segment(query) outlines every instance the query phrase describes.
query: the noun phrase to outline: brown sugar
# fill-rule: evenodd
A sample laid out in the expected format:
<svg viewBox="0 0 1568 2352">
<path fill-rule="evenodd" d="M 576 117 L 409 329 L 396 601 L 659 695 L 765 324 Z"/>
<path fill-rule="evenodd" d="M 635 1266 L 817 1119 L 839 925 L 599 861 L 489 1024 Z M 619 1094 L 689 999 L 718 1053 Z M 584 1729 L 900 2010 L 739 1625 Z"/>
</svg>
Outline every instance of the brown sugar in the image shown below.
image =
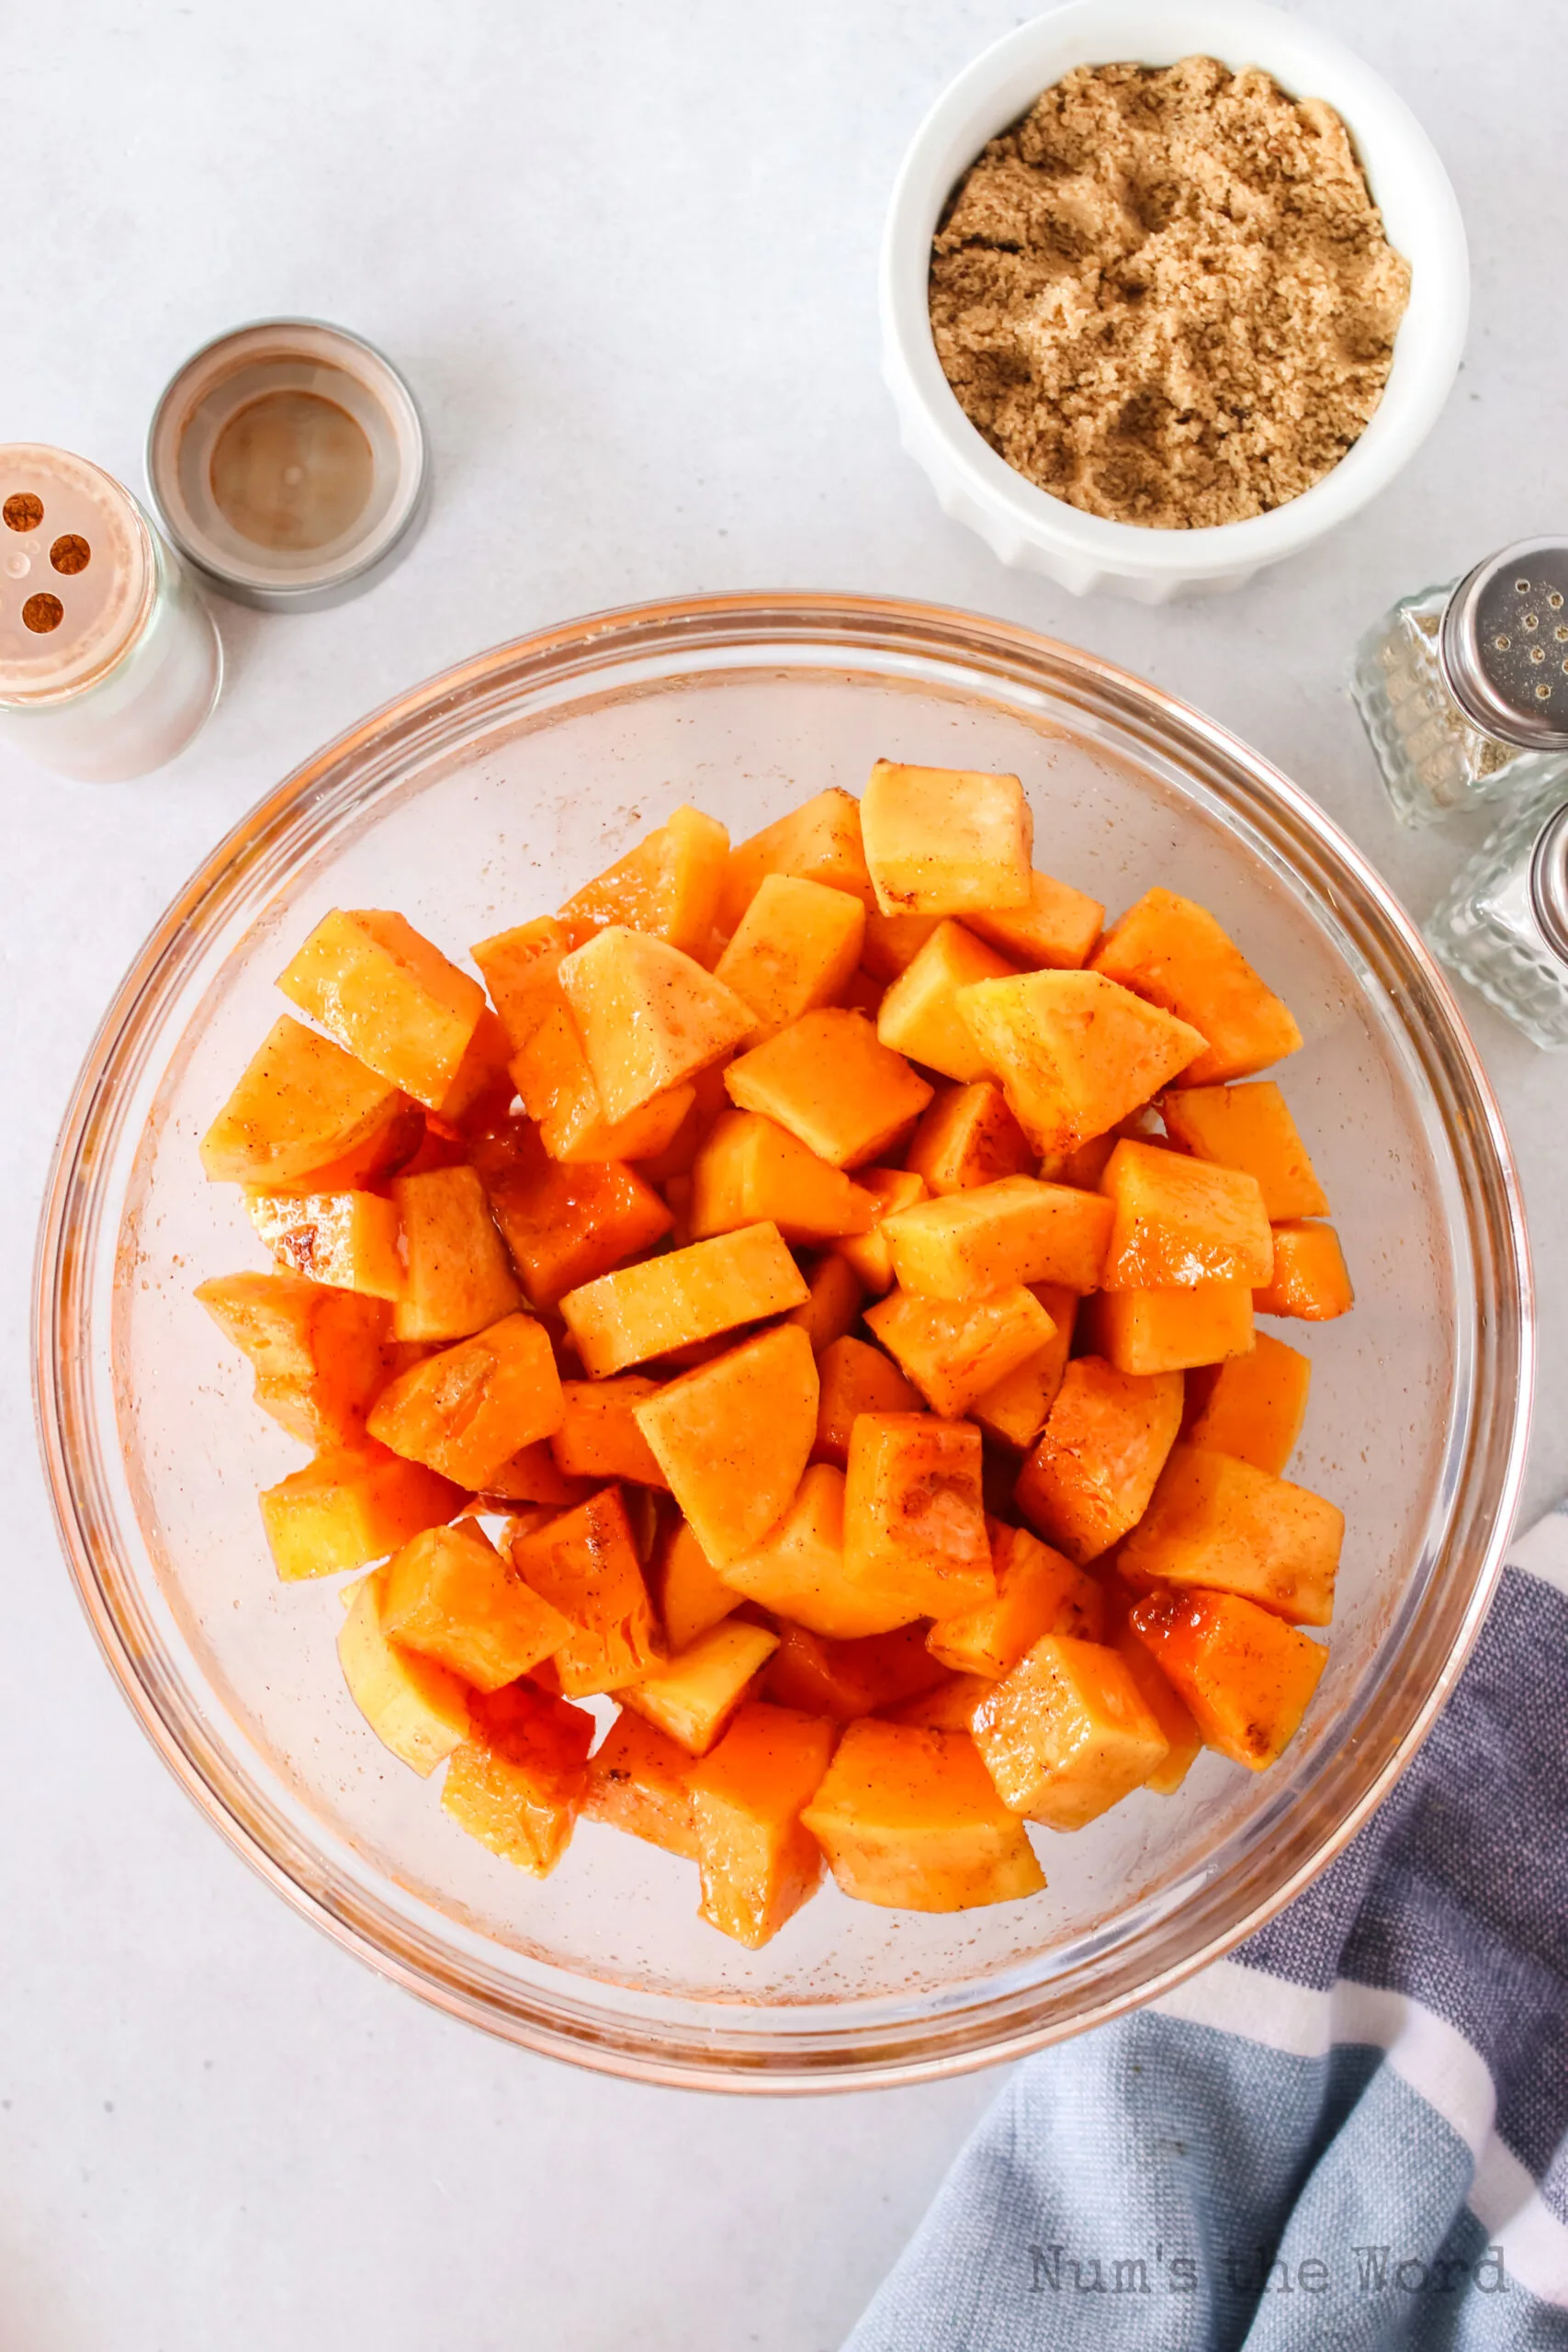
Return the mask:
<svg viewBox="0 0 1568 2352">
<path fill-rule="evenodd" d="M 955 190 L 934 242 L 930 283 L 931 322 L 941 364 L 966 415 L 1010 465 L 1054 496 L 1106 519 L 1169 530 L 1223 525 L 1264 513 L 1297 496 L 1330 471 L 1362 434 L 1382 393 L 1409 288 L 1409 265 L 1390 246 L 1343 121 L 1323 100 L 1291 98 L 1266 73 L 1193 56 L 1166 69 L 1122 62 L 1076 70 L 1043 93 L 1022 120 L 987 145 Z"/>
</svg>

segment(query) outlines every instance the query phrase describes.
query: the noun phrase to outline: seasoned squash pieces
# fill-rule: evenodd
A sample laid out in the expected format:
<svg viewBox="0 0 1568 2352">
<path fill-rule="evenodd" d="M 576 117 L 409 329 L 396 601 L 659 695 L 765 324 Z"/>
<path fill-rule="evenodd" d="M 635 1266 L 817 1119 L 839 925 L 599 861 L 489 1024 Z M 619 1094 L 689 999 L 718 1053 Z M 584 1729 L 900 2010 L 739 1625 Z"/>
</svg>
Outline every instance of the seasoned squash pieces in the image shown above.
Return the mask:
<svg viewBox="0 0 1568 2352">
<path fill-rule="evenodd" d="M 1205 1039 L 1196 1028 L 1140 999 L 1097 972 L 1039 971 L 1019 977 L 983 980 L 960 992 L 959 1004 L 986 1067 L 1001 1085 L 1010 1109 L 1041 1153 L 1065 1153 L 1109 1129 L 1144 1103 L 1204 1051 Z"/>
<path fill-rule="evenodd" d="M 611 1125 L 625 1121 L 729 1053 L 750 1034 L 755 1021 L 749 1006 L 693 959 L 667 943 L 614 925 L 564 958 L 557 975 L 580 1035 L 604 1116 Z"/>
<path fill-rule="evenodd" d="M 1112 1205 L 1094 1193 L 1017 1175 L 894 1212 L 884 1218 L 884 1230 L 895 1272 L 904 1289 L 955 1301 L 1010 1283 L 1054 1283 L 1075 1292 L 1089 1292 L 1100 1284 L 1112 1219 Z"/>
<path fill-rule="evenodd" d="M 833 1732 L 825 1722 L 761 1702 L 744 1707 L 717 1747 L 692 1770 L 689 1782 L 702 1886 L 701 1917 L 749 1949 L 764 1944 L 815 1890 L 821 1874 L 821 1849 L 802 1823 L 803 1809 L 817 1792 L 832 1752 Z"/>
<path fill-rule="evenodd" d="M 386 1580 L 385 1570 L 375 1570 L 355 1588 L 338 1635 L 338 1654 L 348 1692 L 368 1724 L 391 1753 L 425 1777 L 468 1737 L 471 1728 L 471 1696 L 458 1678 L 438 1664 L 399 1647 L 383 1630 L 379 1611 Z"/>
<path fill-rule="evenodd" d="M 1088 1355 L 1069 1363 L 1040 1440 L 1023 1467 L 1015 1491 L 1019 1509 L 1039 1532 L 1080 1566 L 1098 1556 L 1138 1524 L 1179 1429 L 1184 1396 L 1180 1374 L 1137 1376 L 1122 1374 L 1102 1359 Z"/>
<path fill-rule="evenodd" d="M 694 1241 L 764 1221 L 774 1224 L 786 1243 L 810 1245 L 866 1232 L 876 1219 L 875 1197 L 818 1156 L 784 1127 L 756 1113 L 732 1110 L 719 1116 L 694 1161 L 687 1227 Z"/>
<path fill-rule="evenodd" d="M 207 1280 L 196 1287 L 195 1296 L 226 1336 L 246 1354 L 255 1370 L 255 1401 L 293 1436 L 314 1447 L 340 1446 L 364 1438 L 366 1412 L 386 1377 L 385 1350 L 389 1335 L 389 1311 L 381 1301 L 334 1290 L 288 1272 L 251 1272 Z"/>
<path fill-rule="evenodd" d="M 998 1679 L 1010 1672 L 1028 1649 L 1046 1634 L 1069 1634 L 1091 1643 L 1104 1639 L 1107 1619 L 1103 1589 L 1086 1573 L 1024 1530 L 999 1525 L 993 1531 L 997 1589 L 995 1600 L 932 1624 L 927 1642 L 932 1657 L 955 1671 Z"/>
<path fill-rule="evenodd" d="M 549 1159 L 532 1122 L 516 1119 L 476 1147 L 475 1164 L 530 1306 L 540 1311 L 555 1306 L 568 1291 L 581 1287 L 626 1260 L 647 1251 L 672 1228 L 671 1212 L 637 1170 L 614 1159 L 583 1164 L 562 1164 Z"/>
<path fill-rule="evenodd" d="M 729 1619 L 707 1629 L 684 1648 L 625 1691 L 625 1703 L 649 1720 L 694 1757 L 707 1754 L 778 1644 L 778 1634 L 754 1623 Z"/>
<path fill-rule="evenodd" d="M 1271 1336 L 1258 1331 L 1252 1351 L 1187 1381 L 1187 1439 L 1196 1447 L 1234 1457 L 1276 1476 L 1282 1474 L 1299 1438 L 1305 1415 L 1312 1368 L 1308 1359 Z"/>
<path fill-rule="evenodd" d="M 836 1002 L 859 966 L 867 918 L 858 897 L 795 875 L 766 874 L 715 967 L 715 978 L 743 1001 L 752 1014 L 752 1040 L 759 1043 L 810 1011 Z"/>
<path fill-rule="evenodd" d="M 285 1015 L 275 1023 L 201 1143 L 200 1155 L 208 1180 L 279 1190 L 326 1190 L 362 1182 L 395 1162 L 400 1143 L 413 1150 L 418 1121 L 405 1093 L 337 1046 Z"/>
<path fill-rule="evenodd" d="M 559 1307 L 587 1371 L 597 1378 L 799 1305 L 807 1297 L 807 1285 L 773 1225 L 764 1222 L 682 1249 L 604 1277 L 564 1295 Z"/>
<path fill-rule="evenodd" d="M 558 1468 L 569 1476 L 598 1483 L 623 1480 L 660 1488 L 668 1484 L 636 1419 L 636 1407 L 658 1393 L 660 1383 L 642 1375 L 629 1374 L 597 1382 L 567 1381 L 560 1385 L 561 1408 L 559 1421 L 550 1437 L 550 1451 Z"/>
<path fill-rule="evenodd" d="M 1088 960 L 1100 935 L 1106 910 L 1100 901 L 1035 869 L 1030 877 L 1030 896 L 1021 907 L 971 909 L 964 915 L 965 926 L 1022 967 L 1069 969 L 1081 967 Z"/>
<path fill-rule="evenodd" d="M 586 1816 L 608 1824 L 684 1859 L 696 1860 L 696 1833 L 689 1782 L 694 1758 L 657 1727 L 629 1711 L 623 1711 L 588 1765 L 582 1811 Z"/>
<path fill-rule="evenodd" d="M 1218 1363 L 1228 1358 L 1245 1357 L 1254 1347 L 1253 1293 L 1244 1282 L 1204 1282 L 1187 1287 L 1106 1290 L 1092 1301 L 1089 1326 L 1095 1349 L 1122 1373 L 1145 1375 Z"/>
<path fill-rule="evenodd" d="M 476 1525 L 465 1521 L 425 1531 L 402 1546 L 387 1566 L 380 1600 L 380 1626 L 390 1639 L 447 1668 L 475 1690 L 491 1692 L 531 1671 L 563 1645 L 572 1631 L 570 1620 L 525 1585 Z"/>
<path fill-rule="evenodd" d="M 1292 1219 L 1273 1227 L 1273 1265 L 1270 1279 L 1254 1293 L 1255 1312 L 1314 1321 L 1331 1320 L 1348 1311 L 1354 1304 L 1354 1295 L 1338 1237 L 1332 1226 Z"/>
<path fill-rule="evenodd" d="M 972 1720 L 973 1738 L 1000 1796 L 1010 1810 L 1059 1830 L 1078 1829 L 1144 1784 L 1167 1757 L 1168 1743 L 1120 1656 L 1106 1645 L 1063 1634 L 1042 1637 L 976 1708 Z"/>
<path fill-rule="evenodd" d="M 576 1023 L 557 979 L 554 996 L 511 1065 L 511 1074 L 528 1115 L 538 1122 L 540 1139 L 551 1159 L 572 1163 L 652 1158 L 671 1144 L 696 1099 L 690 1085 L 676 1086 L 649 1101 L 622 1120 L 610 1119 L 601 1101 Z"/>
<path fill-rule="evenodd" d="M 787 1509 L 807 1464 L 816 1431 L 819 1385 L 816 1362 L 804 1331 L 781 1324 L 669 1383 L 634 1408 L 636 1418 L 680 1506 L 708 1557 L 720 1571 L 757 1544 Z"/>
<path fill-rule="evenodd" d="M 475 944 L 469 951 L 483 978 L 514 1057 L 522 1051 L 547 1013 L 563 1001 L 557 977 L 562 959 L 592 933 L 591 926 L 570 925 L 549 916 L 516 926 Z"/>
<path fill-rule="evenodd" d="M 1326 1664 L 1326 1648 L 1239 1594 L 1191 1590 L 1154 1592 L 1136 1603 L 1130 1621 L 1134 1634 L 1147 1646 L 1197 1723 L 1206 1744 L 1240 1765 L 1258 1771 L 1276 1761 L 1297 1730 Z"/>
<path fill-rule="evenodd" d="M 384 1388 L 368 1419 L 369 1434 L 393 1452 L 427 1465 L 471 1491 L 488 1490 L 494 1476 L 522 1448 L 558 1430 L 565 1413 L 561 1387 L 547 1334 L 530 1316 L 514 1314 L 502 1317 L 476 1336 L 412 1365 Z"/>
<path fill-rule="evenodd" d="M 621 1490 L 608 1486 L 576 1510 L 512 1539 L 511 1565 L 528 1586 L 570 1622 L 569 1638 L 550 1654 L 550 1664 L 563 1696 L 577 1698 L 623 1688 L 663 1662 L 664 1650 Z"/>
<path fill-rule="evenodd" d="M 906 1167 L 921 1176 L 931 1194 L 941 1196 L 981 1186 L 1031 1170 L 1036 1157 L 996 1084 L 987 1080 L 941 1091 L 921 1117 L 906 1153 Z"/>
<path fill-rule="evenodd" d="M 950 1079 L 964 1083 L 982 1081 L 988 1069 L 958 1007 L 958 990 L 983 979 L 1010 976 L 1017 968 L 955 922 L 944 919 L 884 994 L 877 1013 L 877 1035 L 885 1045 Z"/>
<path fill-rule="evenodd" d="M 831 1246 L 852 1270 L 863 1291 L 880 1295 L 891 1286 L 894 1277 L 886 1222 L 890 1216 L 925 1198 L 926 1187 L 920 1176 L 909 1170 L 860 1168 L 856 1175 L 856 1184 L 871 1194 L 874 1204 L 874 1221 L 863 1235 L 841 1238 Z"/>
<path fill-rule="evenodd" d="M 1018 777 L 903 765 L 878 759 L 873 767 L 861 804 L 862 839 L 878 907 L 884 914 L 960 914 L 970 909 L 1005 910 L 1027 906 L 1032 895 L 1032 819 Z"/>
<path fill-rule="evenodd" d="M 840 1170 L 870 1162 L 924 1110 L 934 1091 L 902 1057 L 881 1044 L 869 1020 L 858 1012 L 827 1008 L 805 1015 L 763 1044 L 739 1056 L 728 1069 L 725 1080 L 732 1100 L 740 1109 L 763 1114 L 794 1135 L 819 1158 Z"/>
<path fill-rule="evenodd" d="M 1113 1215 L 1101 1283 L 1107 1291 L 1189 1286 L 1201 1283 L 1227 1283 L 1257 1287 L 1269 1282 L 1273 1263 L 1273 1240 L 1258 1180 L 1245 1172 L 1197 1161 L 1153 1145 L 1124 1138 L 1116 1145 L 1100 1180 L 1100 1192 L 1111 1204 Z"/>
<path fill-rule="evenodd" d="M 286 1581 L 331 1574 L 386 1557 L 421 1531 L 448 1521 L 462 1505 L 462 1490 L 420 1464 L 404 1461 L 381 1447 L 369 1444 L 328 1450 L 259 1496 L 263 1522 L 278 1576 Z"/>
<path fill-rule="evenodd" d="M 924 1625 L 917 1623 L 874 1635 L 844 1639 L 821 1636 L 797 1623 L 786 1623 L 763 1679 L 763 1696 L 843 1724 L 869 1713 L 879 1713 L 930 1690 L 947 1679 L 945 1670 L 926 1647 Z"/>
<path fill-rule="evenodd" d="M 864 1320 L 935 1411 L 954 1419 L 966 1413 L 973 1403 L 1040 1351 L 1053 1335 L 1054 1322 L 1030 1289 L 1015 1283 L 963 1301 L 933 1298 L 898 1289 L 865 1311 Z"/>
<path fill-rule="evenodd" d="M 987 1433 L 1021 1451 L 1037 1438 L 1058 1395 L 1071 1351 L 1079 1301 L 1074 1293 L 1058 1284 L 1039 1283 L 1029 1286 L 1055 1326 L 1050 1338 L 1019 1367 L 974 1400 L 970 1413 Z"/>
<path fill-rule="evenodd" d="M 1120 983 L 1193 1027 L 1205 1040 L 1203 1051 L 1184 1064 L 1179 1083 L 1198 1086 L 1246 1077 L 1295 1051 L 1303 1036 L 1288 1009 L 1266 986 L 1207 910 L 1162 888 L 1155 888 L 1112 925 L 1091 959 L 1090 969 Z"/>
<path fill-rule="evenodd" d="M 731 853 L 720 897 L 716 926 L 728 937 L 735 933 L 766 875 L 795 876 L 849 893 L 868 906 L 875 903 L 863 850 L 861 806 L 851 794 L 835 787 L 822 792 L 740 844 Z"/>
<path fill-rule="evenodd" d="M 587 1713 L 520 1682 L 473 1704 L 473 1736 L 453 1753 L 444 1785 L 442 1805 L 463 1828 L 495 1853 L 540 1878 L 548 1874 L 565 1851 L 582 1802 L 592 1724 Z"/>
<path fill-rule="evenodd" d="M 678 1653 L 738 1608 L 742 1595 L 716 1570 L 688 1523 L 667 1513 L 656 1544 L 649 1583 L 670 1652 Z"/>
<path fill-rule="evenodd" d="M 860 1900 L 897 1908 L 946 1913 L 1040 1892 L 1045 1882 L 1020 1819 L 1005 1806 L 968 1736 L 866 1719 L 850 1725 L 802 1818 L 819 1844 L 840 1887 Z"/>
<path fill-rule="evenodd" d="M 244 1205 L 258 1236 L 278 1263 L 312 1282 L 394 1301 L 404 1286 L 397 1208 L 389 1198 L 366 1191 L 350 1189 L 324 1193 L 299 1195 L 248 1190 Z"/>
<path fill-rule="evenodd" d="M 1119 1563 L 1130 1575 L 1155 1576 L 1166 1583 L 1237 1592 L 1293 1623 L 1326 1626 L 1332 1616 L 1334 1583 L 1343 1539 L 1344 1516 L 1336 1506 L 1308 1490 L 1238 1460 L 1185 1444 L 1173 1451 L 1144 1518 L 1122 1547 Z"/>
<path fill-rule="evenodd" d="M 818 1356 L 820 1388 L 817 1430 L 812 1459 L 846 1467 L 852 1422 L 862 1413 L 918 1411 L 921 1400 L 915 1387 L 880 1350 L 848 1335 L 831 1342 Z"/>
<path fill-rule="evenodd" d="M 704 957 L 714 929 L 729 858 L 728 831 L 718 820 L 683 803 L 664 824 L 563 905 L 558 920 L 579 933 L 620 925 L 658 939 L 694 957 Z"/>
<path fill-rule="evenodd" d="M 830 1250 L 816 1261 L 807 1271 L 807 1296 L 801 1305 L 790 1310 L 786 1319 L 805 1329 L 814 1351 L 819 1357 L 834 1340 L 850 1333 L 859 1315 L 864 1291 L 859 1277 L 844 1257 Z"/>
<path fill-rule="evenodd" d="M 405 1266 L 404 1288 L 393 1306 L 393 1336 L 401 1340 L 448 1340 L 468 1336 L 518 1308 L 522 1295 L 480 1182 L 471 1166 L 460 1165 L 394 1179 L 391 1193 L 400 1216 Z"/>
<path fill-rule="evenodd" d="M 1162 1106 L 1166 1126 L 1173 1140 L 1200 1159 L 1247 1172 L 1259 1182 L 1267 1216 L 1273 1221 L 1325 1216 L 1329 1204 L 1279 1085 L 1263 1080 L 1248 1085 L 1185 1087 L 1168 1095 Z"/>
<path fill-rule="evenodd" d="M 362 1064 L 431 1109 L 442 1109 L 485 1008 L 484 991 L 399 914 L 377 910 L 334 911 L 324 918 L 277 978 L 281 991 Z"/>
<path fill-rule="evenodd" d="M 852 1430 L 844 1502 L 844 1573 L 854 1593 L 880 1616 L 880 1630 L 889 1630 L 922 1616 L 943 1617 L 991 1600 L 996 1589 L 981 1494 L 981 1438 L 974 1426 L 916 1414 L 861 1415 Z"/>
<path fill-rule="evenodd" d="M 720 1573 L 739 1601 L 743 1597 L 774 1612 L 796 1629 L 807 1628 L 817 1634 L 845 1640 L 882 1630 L 888 1622 L 886 1605 L 863 1597 L 849 1583 L 844 1566 L 844 1473 L 831 1463 L 814 1463 L 807 1467 L 785 1510 L 756 1544 L 725 1564 Z"/>
</svg>

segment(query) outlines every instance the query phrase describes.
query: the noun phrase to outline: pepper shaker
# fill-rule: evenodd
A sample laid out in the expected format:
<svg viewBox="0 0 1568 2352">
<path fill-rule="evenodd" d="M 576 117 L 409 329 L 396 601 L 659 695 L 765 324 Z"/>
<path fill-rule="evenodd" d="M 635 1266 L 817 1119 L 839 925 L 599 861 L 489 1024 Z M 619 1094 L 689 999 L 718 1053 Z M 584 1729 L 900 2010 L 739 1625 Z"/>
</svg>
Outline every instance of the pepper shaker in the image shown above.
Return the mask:
<svg viewBox="0 0 1568 2352">
<path fill-rule="evenodd" d="M 1439 958 L 1545 1048 L 1568 1048 L 1568 784 L 1562 784 L 1511 811 L 1458 876 L 1426 928 L 1429 943 Z"/>
<path fill-rule="evenodd" d="M 1466 808 L 1568 782 L 1568 541 L 1529 539 L 1490 557 L 1460 580 L 1403 599 L 1367 634 L 1357 650 L 1350 684 L 1397 815 L 1409 826 L 1424 826 Z"/>
</svg>

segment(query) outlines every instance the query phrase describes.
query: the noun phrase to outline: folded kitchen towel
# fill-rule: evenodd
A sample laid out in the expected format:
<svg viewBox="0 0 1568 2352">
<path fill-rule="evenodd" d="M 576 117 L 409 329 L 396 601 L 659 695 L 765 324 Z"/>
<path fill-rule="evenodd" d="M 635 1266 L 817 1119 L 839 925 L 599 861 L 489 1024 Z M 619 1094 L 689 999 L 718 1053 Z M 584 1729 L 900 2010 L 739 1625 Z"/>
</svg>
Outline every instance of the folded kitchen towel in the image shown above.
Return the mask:
<svg viewBox="0 0 1568 2352">
<path fill-rule="evenodd" d="M 1437 2352 L 1568 2347 L 1568 1504 L 1515 1545 L 1490 1617 L 1452 1700 L 1393 1794 L 1341 1856 L 1269 1927 L 1156 2005 L 1024 2063 L 960 2157 L 926 2220 L 850 2339 L 848 2352 Z"/>
</svg>

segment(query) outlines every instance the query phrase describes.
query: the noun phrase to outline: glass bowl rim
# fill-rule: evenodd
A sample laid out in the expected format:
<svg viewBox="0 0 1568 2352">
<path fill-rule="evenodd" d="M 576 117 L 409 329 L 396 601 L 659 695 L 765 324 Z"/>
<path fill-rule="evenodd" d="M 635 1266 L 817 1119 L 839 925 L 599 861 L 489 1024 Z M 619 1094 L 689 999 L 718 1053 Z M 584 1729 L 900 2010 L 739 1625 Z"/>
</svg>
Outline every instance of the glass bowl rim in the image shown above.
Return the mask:
<svg viewBox="0 0 1568 2352">
<path fill-rule="evenodd" d="M 32 1367 L 37 1432 L 61 1544 L 95 1638 L 142 1730 L 207 1819 L 293 1906 L 357 1958 L 447 2012 L 532 2050 L 631 2078 L 687 2087 L 793 2093 L 907 2084 L 1013 2059 L 1154 1999 L 1263 1927 L 1340 1853 L 1410 1762 L 1454 1685 L 1483 1622 L 1499 1576 L 1524 1475 L 1534 1352 L 1534 1306 L 1522 1196 L 1500 1109 L 1457 1007 L 1416 927 L 1360 852 L 1293 783 L 1217 722 L 1113 663 L 1017 625 L 930 604 L 831 593 L 764 592 L 664 599 L 602 611 L 494 646 L 392 698 L 303 762 L 227 832 L 167 906 L 116 991 L 83 1062 L 57 1140 L 39 1228 L 32 1295 Z M 1177 1957 L 1064 2013 L 1042 2014 L 1043 1984 L 928 2015 L 923 2030 L 847 2031 L 783 2053 L 717 2030 L 680 2035 L 618 2019 L 610 2028 L 564 1999 L 542 2015 L 491 1990 L 449 1950 L 374 1922 L 282 1846 L 276 1817 L 246 1798 L 245 1782 L 139 1639 L 128 1607 L 129 1577 L 78 1483 L 77 1438 L 96 1434 L 80 1397 L 85 1306 L 85 1234 L 120 1201 L 93 1197 L 94 1174 L 112 1124 L 116 1073 L 146 1051 L 163 1009 L 258 864 L 283 847 L 302 817 L 349 797 L 367 755 L 409 759 L 460 739 L 465 712 L 482 721 L 487 697 L 562 684 L 653 652 L 752 652 L 800 645 L 922 657 L 982 685 L 987 676 L 1072 697 L 1168 752 L 1174 740 L 1231 778 L 1255 824 L 1272 823 L 1290 849 L 1296 876 L 1318 892 L 1314 867 L 1337 885 L 1337 914 L 1357 900 L 1363 955 L 1380 954 L 1398 982 L 1404 1032 L 1434 1091 L 1468 1212 L 1491 1244 L 1476 1257 L 1492 1313 L 1481 1312 L 1477 1382 L 1465 1446 L 1421 1615 L 1443 1624 L 1394 1736 L 1359 1750 L 1357 1784 L 1325 1832 L 1266 1882 L 1236 1917 L 1206 1929 Z M 744 2006 L 706 2004 L 707 2014 L 734 2023 Z"/>
</svg>

